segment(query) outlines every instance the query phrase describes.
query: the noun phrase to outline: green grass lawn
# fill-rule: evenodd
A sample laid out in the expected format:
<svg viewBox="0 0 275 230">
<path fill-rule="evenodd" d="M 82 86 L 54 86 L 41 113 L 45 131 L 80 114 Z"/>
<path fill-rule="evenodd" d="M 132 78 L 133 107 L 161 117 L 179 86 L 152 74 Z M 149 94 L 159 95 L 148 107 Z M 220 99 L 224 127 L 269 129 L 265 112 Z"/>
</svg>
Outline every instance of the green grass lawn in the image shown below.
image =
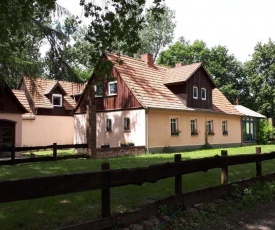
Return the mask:
<svg viewBox="0 0 275 230">
<path fill-rule="evenodd" d="M 5 226 L 5 229 L 54 229 L 67 226 L 100 217 L 100 191 L 89 191 L 79 193 L 10 203 L 5 203 L 0 205 L 0 226 Z M 24 178 L 82 172 L 99 171 L 101 167 L 101 162 L 109 162 L 112 169 L 142 167 L 160 163 L 169 162 L 174 161 L 174 154 L 145 154 L 140 156 L 115 158 L 109 159 L 84 159 L 39 163 L 29 163 L 12 166 L 0 166 L 0 180 L 15 179 Z M 147 183 L 141 186 L 130 185 L 111 189 L 111 207 L 112 213 L 121 213 L 141 206 L 155 200 L 169 196 L 174 194 L 174 182 L 173 178 L 157 181 L 155 184 Z M 220 169 L 214 169 L 207 172 L 201 172 L 185 175 L 183 177 L 183 190 L 186 191 L 220 184 Z M 255 164 L 248 164 L 229 167 L 229 181 L 234 181 L 255 176 Z M 220 155 L 222 149 L 212 149 L 199 151 L 185 152 L 181 153 L 184 160 Z M 247 146 L 249 147 L 228 148 L 228 154 L 231 155 L 255 153 L 255 146 Z M 275 160 L 267 162 L 263 162 L 263 173 L 266 174 L 274 171 Z M 275 151 L 275 145 L 260 146 L 263 153 Z M 41 151 L 40 154 L 46 154 Z"/>
</svg>

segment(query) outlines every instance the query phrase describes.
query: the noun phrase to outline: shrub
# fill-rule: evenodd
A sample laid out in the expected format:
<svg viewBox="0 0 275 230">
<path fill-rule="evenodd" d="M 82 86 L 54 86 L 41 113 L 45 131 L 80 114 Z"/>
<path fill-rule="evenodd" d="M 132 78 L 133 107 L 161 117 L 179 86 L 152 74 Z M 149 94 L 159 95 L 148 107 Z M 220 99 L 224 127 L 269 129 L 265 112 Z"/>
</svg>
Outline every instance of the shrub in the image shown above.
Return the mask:
<svg viewBox="0 0 275 230">
<path fill-rule="evenodd" d="M 267 144 L 267 143 L 271 136 L 272 137 L 274 132 L 274 128 L 270 126 L 267 119 L 263 119 L 265 120 L 259 120 L 258 125 L 257 133 L 256 135 L 257 143 L 260 144 Z"/>
</svg>

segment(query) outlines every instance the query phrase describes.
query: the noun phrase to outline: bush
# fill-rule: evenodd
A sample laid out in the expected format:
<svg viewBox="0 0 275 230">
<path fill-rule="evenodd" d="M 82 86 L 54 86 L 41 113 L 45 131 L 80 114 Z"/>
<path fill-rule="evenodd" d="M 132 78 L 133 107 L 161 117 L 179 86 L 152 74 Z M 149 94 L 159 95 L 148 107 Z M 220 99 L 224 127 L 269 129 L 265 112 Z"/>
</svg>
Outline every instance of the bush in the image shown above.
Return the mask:
<svg viewBox="0 0 275 230">
<path fill-rule="evenodd" d="M 267 119 L 263 119 L 265 120 L 259 120 L 258 124 L 258 128 L 256 136 L 257 142 L 259 144 L 267 144 L 269 139 L 273 136 L 274 130 L 274 128 L 270 126 Z"/>
</svg>

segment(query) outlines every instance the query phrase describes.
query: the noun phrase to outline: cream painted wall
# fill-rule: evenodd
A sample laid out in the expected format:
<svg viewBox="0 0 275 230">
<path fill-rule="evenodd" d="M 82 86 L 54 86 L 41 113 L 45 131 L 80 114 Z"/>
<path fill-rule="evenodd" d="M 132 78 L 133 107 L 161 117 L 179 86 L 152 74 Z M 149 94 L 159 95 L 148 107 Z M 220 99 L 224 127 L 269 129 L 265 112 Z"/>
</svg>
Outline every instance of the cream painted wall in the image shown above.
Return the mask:
<svg viewBox="0 0 275 230">
<path fill-rule="evenodd" d="M 23 120 L 22 125 L 22 136 L 23 134 L 22 143 L 23 146 L 39 146 L 50 145 L 54 143 L 61 144 L 72 144 L 74 136 L 74 117 L 60 116 L 47 116 L 37 115 L 34 120 Z"/>
<path fill-rule="evenodd" d="M 105 113 L 97 113 L 97 147 L 99 147 L 103 144 L 106 143 L 110 144 L 111 147 L 115 147 L 119 146 L 121 141 L 133 141 L 136 146 L 145 146 L 145 112 L 144 108 L 139 110 L 123 111 L 117 111 Z M 130 117 L 130 131 L 123 131 L 123 123 L 125 117 Z M 106 131 L 106 120 L 107 118 L 112 120 L 112 131 Z"/>
<path fill-rule="evenodd" d="M 74 144 L 85 144 L 87 143 L 86 128 L 86 115 L 84 114 L 76 114 L 74 118 Z"/>
<path fill-rule="evenodd" d="M 176 112 L 178 111 L 170 112 L 172 111 L 149 110 L 148 116 L 149 138 L 149 148 L 155 148 L 169 146 L 171 147 L 176 146 L 200 146 L 205 144 L 205 124 L 207 120 L 213 120 L 213 127 L 215 134 L 214 136 L 208 136 L 208 142 L 213 145 L 218 144 L 241 144 L 241 117 L 239 116 L 208 113 Z M 170 126 L 170 122 L 171 118 L 178 118 L 179 128 L 181 132 L 178 136 L 171 136 Z M 197 121 L 197 128 L 199 131 L 199 135 L 191 136 L 191 129 L 190 120 L 195 118 Z M 222 135 L 222 121 L 227 120 L 229 135 Z"/>
<path fill-rule="evenodd" d="M 16 122 L 15 131 L 16 132 L 15 137 L 15 146 L 20 147 L 22 146 L 22 114 L 3 113 L 0 113 L 0 119 L 4 119 L 14 121 Z"/>
</svg>

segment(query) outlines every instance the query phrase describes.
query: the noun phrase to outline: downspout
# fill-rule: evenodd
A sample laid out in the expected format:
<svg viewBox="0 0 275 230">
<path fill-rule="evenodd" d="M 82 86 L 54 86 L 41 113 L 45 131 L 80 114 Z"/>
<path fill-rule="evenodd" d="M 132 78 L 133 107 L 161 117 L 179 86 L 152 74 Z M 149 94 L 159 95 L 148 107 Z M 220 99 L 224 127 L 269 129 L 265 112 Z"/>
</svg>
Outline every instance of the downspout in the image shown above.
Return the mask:
<svg viewBox="0 0 275 230">
<path fill-rule="evenodd" d="M 149 111 L 148 107 L 145 107 L 145 143 L 146 153 L 149 153 L 149 138 L 148 123 L 148 109 Z"/>
</svg>

